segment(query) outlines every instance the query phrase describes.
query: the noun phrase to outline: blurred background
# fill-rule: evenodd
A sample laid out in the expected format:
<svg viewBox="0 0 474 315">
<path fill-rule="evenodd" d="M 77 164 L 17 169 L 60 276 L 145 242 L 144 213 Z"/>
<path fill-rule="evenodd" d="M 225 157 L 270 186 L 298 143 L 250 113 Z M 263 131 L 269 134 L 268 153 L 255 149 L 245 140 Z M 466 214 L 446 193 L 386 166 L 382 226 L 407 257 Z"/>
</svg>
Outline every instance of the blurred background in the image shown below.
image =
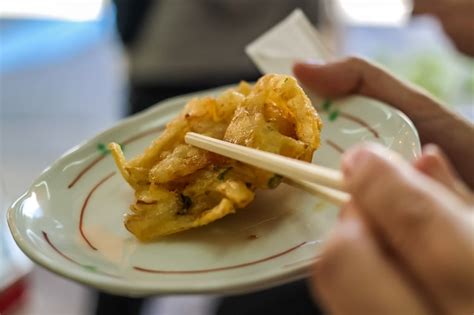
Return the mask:
<svg viewBox="0 0 474 315">
<path fill-rule="evenodd" d="M 426 89 L 460 113 L 474 119 L 474 61 L 456 52 L 436 20 L 428 16 L 411 17 L 411 2 L 402 0 L 356 0 L 260 1 L 178 0 L 159 1 L 55 0 L 1 0 L 0 5 L 0 314 L 42 315 L 59 314 L 72 315 L 101 313 L 97 310 L 98 294 L 86 287 L 61 278 L 33 264 L 19 252 L 11 238 L 5 222 L 5 211 L 9 204 L 26 189 L 33 179 L 64 152 L 100 131 L 108 128 L 124 116 L 141 110 L 164 98 L 183 93 L 246 79 L 253 80 L 259 75 L 244 55 L 243 47 L 297 7 L 301 7 L 322 33 L 327 45 L 339 56 L 356 54 L 381 63 L 402 77 Z M 181 314 L 211 314 L 216 301 L 215 297 L 198 296 L 170 297 L 149 300 L 143 307 L 142 314 L 176 315 Z M 191 24 L 204 35 L 197 38 L 185 28 Z M 240 17 L 240 23 L 228 23 L 222 16 Z"/>
</svg>

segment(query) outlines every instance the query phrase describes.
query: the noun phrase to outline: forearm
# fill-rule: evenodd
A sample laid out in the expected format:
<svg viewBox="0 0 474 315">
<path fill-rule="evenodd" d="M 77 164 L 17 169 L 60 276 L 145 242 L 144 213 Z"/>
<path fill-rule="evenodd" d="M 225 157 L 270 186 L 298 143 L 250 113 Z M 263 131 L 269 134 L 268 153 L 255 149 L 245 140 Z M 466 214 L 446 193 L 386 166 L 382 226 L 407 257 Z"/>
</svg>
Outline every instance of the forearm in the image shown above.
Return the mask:
<svg viewBox="0 0 474 315">
<path fill-rule="evenodd" d="M 413 91 L 416 95 L 415 102 L 410 108 L 404 110 L 410 116 L 418 130 L 420 138 L 422 143 L 434 143 L 441 147 L 449 158 L 459 174 L 472 190 L 474 187 L 474 125 L 423 93 L 419 92 Z"/>
<path fill-rule="evenodd" d="M 420 134 L 421 141 L 424 143 L 434 143 L 442 147 L 449 158 L 456 168 L 459 174 L 472 190 L 474 187 L 474 129 L 473 125 L 457 117 L 445 117 L 435 124 L 428 121 L 417 124 Z"/>
<path fill-rule="evenodd" d="M 409 116 L 417 128 L 420 138 L 422 144 L 433 143 L 441 147 L 455 167 L 458 173 L 471 189 L 474 189 L 474 125 L 449 109 L 439 101 L 434 98 L 428 93 L 418 87 L 394 77 L 383 75 L 374 75 L 367 87 L 366 91 L 362 90 L 361 93 L 367 95 L 391 104 L 399 109 Z M 371 85 L 376 81 L 376 77 L 384 77 L 384 80 L 380 80 L 378 88 Z"/>
</svg>

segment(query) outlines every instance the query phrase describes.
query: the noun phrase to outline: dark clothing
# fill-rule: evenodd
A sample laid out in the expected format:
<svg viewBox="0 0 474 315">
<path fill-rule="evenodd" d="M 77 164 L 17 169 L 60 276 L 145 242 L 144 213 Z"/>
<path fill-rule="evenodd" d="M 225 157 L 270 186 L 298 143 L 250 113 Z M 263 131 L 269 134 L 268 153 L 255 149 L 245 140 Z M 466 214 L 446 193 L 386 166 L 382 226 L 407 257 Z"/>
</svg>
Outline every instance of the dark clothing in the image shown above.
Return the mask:
<svg viewBox="0 0 474 315">
<path fill-rule="evenodd" d="M 119 296 L 101 292 L 97 292 L 96 297 L 94 313 L 92 314 L 99 315 L 141 315 L 143 307 L 147 299 L 141 298 L 134 298 Z"/>
<path fill-rule="evenodd" d="M 253 293 L 228 297 L 224 297 L 219 303 L 217 310 L 216 315 L 261 315 L 265 314 L 280 315 L 315 315 L 322 314 L 321 310 L 316 306 L 315 302 L 312 298 L 306 281 L 302 280 L 285 285 Z"/>
<path fill-rule="evenodd" d="M 247 76 L 249 77 L 229 78 L 222 79 L 220 84 L 198 83 L 191 85 L 182 85 L 178 86 L 172 85 L 165 86 L 161 85 L 160 86 L 156 85 L 156 86 L 136 84 L 131 83 L 129 93 L 129 114 L 133 114 L 143 110 L 159 102 L 172 97 L 209 89 L 225 85 L 237 83 L 243 80 L 250 82 L 256 81 L 259 76 Z"/>
</svg>

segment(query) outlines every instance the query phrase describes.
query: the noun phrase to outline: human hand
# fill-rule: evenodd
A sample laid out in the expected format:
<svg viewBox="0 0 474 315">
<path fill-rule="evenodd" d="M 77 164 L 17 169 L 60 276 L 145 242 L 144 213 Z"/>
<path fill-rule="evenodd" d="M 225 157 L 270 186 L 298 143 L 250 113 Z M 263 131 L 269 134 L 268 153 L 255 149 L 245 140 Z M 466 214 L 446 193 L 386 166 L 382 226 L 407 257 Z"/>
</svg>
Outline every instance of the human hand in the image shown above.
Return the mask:
<svg viewBox="0 0 474 315">
<path fill-rule="evenodd" d="M 415 0 L 413 4 L 414 5 L 413 12 L 414 15 L 425 14 L 431 14 L 438 18 L 446 34 L 452 39 L 458 50 L 469 55 L 474 56 L 474 1 L 470 0 Z"/>
<path fill-rule="evenodd" d="M 297 63 L 293 69 L 295 74 L 305 87 L 321 96 L 335 98 L 355 94 L 362 95 L 376 99 L 391 105 L 408 115 L 417 127 L 422 143 L 434 143 L 440 146 L 456 167 L 457 171 L 470 187 L 474 187 L 474 135 L 474 125 L 452 112 L 425 92 L 407 83 L 401 81 L 385 70 L 360 58 L 351 57 L 347 59 L 321 65 L 304 63 Z"/>
<path fill-rule="evenodd" d="M 340 222 L 328 240 L 320 260 L 314 265 L 314 275 L 311 280 L 319 299 L 332 314 L 474 314 L 474 196 L 455 174 L 440 150 L 433 146 L 426 147 L 423 155 L 411 166 L 385 148 L 373 145 L 364 145 L 352 149 L 345 154 L 342 166 L 348 189 L 353 198 L 343 211 Z"/>
</svg>

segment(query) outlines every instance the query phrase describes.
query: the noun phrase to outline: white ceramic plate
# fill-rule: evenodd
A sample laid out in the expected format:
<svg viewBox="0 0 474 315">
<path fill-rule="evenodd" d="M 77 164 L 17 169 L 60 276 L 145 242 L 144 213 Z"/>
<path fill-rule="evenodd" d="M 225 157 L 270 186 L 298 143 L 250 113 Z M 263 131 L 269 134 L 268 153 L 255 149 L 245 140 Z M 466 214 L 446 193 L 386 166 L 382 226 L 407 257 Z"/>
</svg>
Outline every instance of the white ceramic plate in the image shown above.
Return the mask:
<svg viewBox="0 0 474 315">
<path fill-rule="evenodd" d="M 10 208 L 8 214 L 8 223 L 14 238 L 21 249 L 35 262 L 60 275 L 111 293 L 136 296 L 155 294 L 184 293 L 229 293 L 246 292 L 284 283 L 306 276 L 309 267 L 319 255 L 322 242 L 336 220 L 338 208 L 305 193 L 284 185 L 273 191 L 260 191 L 251 206 L 212 224 L 168 237 L 156 242 L 147 244 L 140 243 L 123 227 L 122 218 L 133 198 L 133 192 L 119 175 L 106 146 L 111 140 L 123 144 L 128 158 L 140 153 L 161 132 L 168 121 L 177 115 L 186 102 L 197 94 L 167 100 L 139 115 L 129 118 L 68 152 L 46 170 Z M 380 103 L 363 98 L 358 97 L 333 103 L 314 100 L 324 123 L 321 148 L 315 154 L 314 163 L 337 168 L 342 152 L 352 144 L 362 141 L 376 141 L 399 152 L 408 159 L 416 157 L 420 151 L 418 136 L 413 124 L 401 113 Z M 216 95 L 223 88 L 199 93 Z"/>
</svg>

